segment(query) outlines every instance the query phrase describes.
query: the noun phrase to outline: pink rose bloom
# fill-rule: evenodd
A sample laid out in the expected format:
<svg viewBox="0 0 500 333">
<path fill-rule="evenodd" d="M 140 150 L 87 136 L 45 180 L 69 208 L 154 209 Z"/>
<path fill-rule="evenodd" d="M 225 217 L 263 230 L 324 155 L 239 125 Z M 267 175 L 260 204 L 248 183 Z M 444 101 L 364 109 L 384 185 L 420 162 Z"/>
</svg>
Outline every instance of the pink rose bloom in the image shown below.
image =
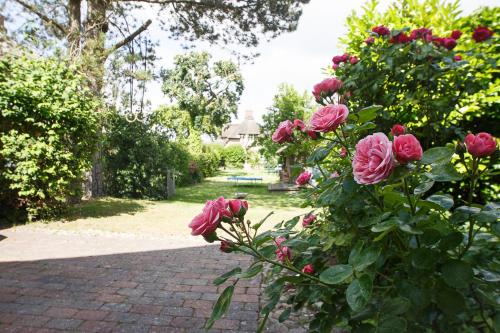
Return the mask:
<svg viewBox="0 0 500 333">
<path fill-rule="evenodd" d="M 338 55 L 333 57 L 332 60 L 333 63 L 338 65 L 339 64 L 343 62 L 346 62 L 349 58 L 348 54 L 346 53 L 342 54 L 344 55 Z"/>
<path fill-rule="evenodd" d="M 226 209 L 228 208 L 228 204 L 224 197 L 220 197 L 215 200 L 211 200 L 207 201 L 202 211 L 202 213 L 193 218 L 189 226 L 192 230 L 191 235 L 198 235 L 207 236 L 215 231 L 220 223 L 224 217 L 230 217 L 230 212 Z"/>
<path fill-rule="evenodd" d="M 446 49 L 451 50 L 456 47 L 457 44 L 455 39 L 451 38 L 444 38 L 442 42 L 442 44 Z"/>
<path fill-rule="evenodd" d="M 277 246 L 281 246 L 281 242 L 282 244 L 285 240 L 286 242 L 286 238 L 282 236 L 281 236 L 277 238 L 276 237 L 275 242 Z"/>
<path fill-rule="evenodd" d="M 457 40 L 461 37 L 462 33 L 460 30 L 453 30 L 450 35 L 450 37 L 456 40 Z"/>
<path fill-rule="evenodd" d="M 356 64 L 359 60 L 356 56 L 351 56 L 349 60 L 352 65 Z"/>
<path fill-rule="evenodd" d="M 345 158 L 347 155 L 347 151 L 346 147 L 342 147 L 340 152 L 340 156 L 341 158 Z"/>
<path fill-rule="evenodd" d="M 420 29 L 415 29 L 411 31 L 410 38 L 413 40 L 420 38 L 423 40 L 428 42 L 431 41 L 432 37 L 432 32 L 430 29 L 426 28 L 418 28 Z"/>
<path fill-rule="evenodd" d="M 455 55 L 454 58 L 455 61 L 461 61 L 462 60 L 462 56 L 460 55 Z"/>
<path fill-rule="evenodd" d="M 405 130 L 406 131 L 404 126 L 399 124 L 394 124 L 391 130 L 393 136 L 397 136 L 400 135 L 405 134 Z"/>
<path fill-rule="evenodd" d="M 313 92 L 312 92 L 316 100 L 316 101 L 320 101 L 322 98 L 331 96 L 335 93 L 341 88 L 343 84 L 342 81 L 336 78 L 328 78 L 313 86 Z"/>
<path fill-rule="evenodd" d="M 441 45 L 441 47 L 444 43 L 444 38 L 438 37 L 432 37 L 432 42 L 437 45 Z"/>
<path fill-rule="evenodd" d="M 310 224 L 316 220 L 316 216 L 313 214 L 307 214 L 303 219 L 302 226 L 305 227 L 309 226 Z"/>
<path fill-rule="evenodd" d="M 366 38 L 364 42 L 368 45 L 372 44 L 372 42 L 373 44 L 375 40 L 374 37 L 369 37 L 367 38 Z"/>
<path fill-rule="evenodd" d="M 390 30 L 386 27 L 382 25 L 380 25 L 372 28 L 372 32 L 376 33 L 380 36 L 390 35 Z"/>
<path fill-rule="evenodd" d="M 468 151 L 473 156 L 478 158 L 488 156 L 493 154 L 496 150 L 496 141 L 494 137 L 490 134 L 485 132 L 481 132 L 476 135 L 471 134 L 471 133 L 466 136 L 464 141 Z"/>
<path fill-rule="evenodd" d="M 335 131 L 338 127 L 340 125 L 345 122 L 349 113 L 348 109 L 345 105 L 341 104 L 336 105 L 330 104 L 329 105 L 322 107 L 317 111 L 313 115 L 311 119 L 311 125 L 313 130 L 319 132 L 326 132 Z"/>
<path fill-rule="evenodd" d="M 244 200 L 236 199 L 230 199 L 228 203 L 229 208 L 231 212 L 234 216 L 240 217 L 245 215 L 248 209 L 248 202 Z"/>
<path fill-rule="evenodd" d="M 287 239 L 281 236 L 274 240 L 275 241 L 277 248 L 275 252 L 276 255 L 279 261 L 284 262 L 285 262 L 285 259 L 291 260 L 291 258 L 292 254 L 290 249 L 286 246 L 281 246 L 281 244 Z"/>
<path fill-rule="evenodd" d="M 334 63 L 332 66 L 333 71 L 334 70 L 338 69 L 339 65 Z"/>
<path fill-rule="evenodd" d="M 303 273 L 311 275 L 314 274 L 314 269 L 312 265 L 310 264 L 308 264 L 304 266 L 302 270 Z"/>
<path fill-rule="evenodd" d="M 298 176 L 296 180 L 296 184 L 299 186 L 302 186 L 308 184 L 312 176 L 311 172 L 307 171 L 304 171 Z"/>
<path fill-rule="evenodd" d="M 352 163 L 354 179 L 360 184 L 374 184 L 379 182 L 388 177 L 391 173 L 394 167 L 392 144 L 384 133 L 375 133 L 364 138 L 357 143 L 356 149 Z"/>
<path fill-rule="evenodd" d="M 338 172 L 336 171 L 334 171 L 334 172 L 330 174 L 329 178 L 332 179 L 338 178 L 340 176 Z"/>
<path fill-rule="evenodd" d="M 291 142 L 292 140 L 292 133 L 294 128 L 293 123 L 289 120 L 285 120 L 279 124 L 277 129 L 275 131 L 272 136 L 272 141 L 273 141 L 280 144 L 286 142 Z"/>
<path fill-rule="evenodd" d="M 309 137 L 310 138 L 313 140 L 315 140 L 319 137 L 318 133 L 312 130 L 305 130 L 305 132 Z"/>
<path fill-rule="evenodd" d="M 408 162 L 421 160 L 423 152 L 420 144 L 416 137 L 411 134 L 405 134 L 403 135 L 395 136 L 393 144 L 393 150 L 397 160 L 401 164 L 407 164 Z"/>
<path fill-rule="evenodd" d="M 481 42 L 491 38 L 494 32 L 488 28 L 487 27 L 479 26 L 474 31 L 472 37 L 475 41 L 476 42 Z"/>
</svg>

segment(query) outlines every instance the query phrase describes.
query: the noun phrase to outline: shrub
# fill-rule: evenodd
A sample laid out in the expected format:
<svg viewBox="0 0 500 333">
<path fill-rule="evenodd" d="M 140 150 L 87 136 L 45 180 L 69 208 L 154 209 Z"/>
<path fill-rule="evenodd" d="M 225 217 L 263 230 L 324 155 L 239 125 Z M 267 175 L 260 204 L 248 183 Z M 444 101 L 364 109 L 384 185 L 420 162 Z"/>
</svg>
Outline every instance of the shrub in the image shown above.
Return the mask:
<svg viewBox="0 0 500 333">
<path fill-rule="evenodd" d="M 194 218 L 190 226 L 194 235 L 200 234 L 209 242 L 220 241 L 222 252 L 240 252 L 254 257 L 254 263 L 245 271 L 238 267 L 214 280 L 218 286 L 232 278 L 220 296 L 206 325 L 208 329 L 228 310 L 235 286 L 240 279 L 253 277 L 261 272 L 265 263 L 272 265 L 270 283 L 266 290 L 268 302 L 261 310 L 263 328 L 270 312 L 287 292 L 286 307 L 280 316 L 280 321 L 286 320 L 292 311 L 308 306 L 315 314 L 309 325 L 310 332 L 331 332 L 334 327 L 353 332 L 493 332 L 498 325 L 498 261 L 495 255 L 498 251 L 500 231 L 500 203 L 481 201 L 479 183 L 494 174 L 498 161 L 497 140 L 488 133 L 465 134 L 469 128 L 444 133 L 430 133 L 426 127 L 445 130 L 446 121 L 457 116 L 450 100 L 461 94 L 462 86 L 450 84 L 463 80 L 454 77 L 457 66 L 449 59 L 453 54 L 432 40 L 409 39 L 390 29 L 386 36 L 374 36 L 375 47 L 383 49 L 376 64 L 399 81 L 387 83 L 387 91 L 373 97 L 383 101 L 382 105 L 359 104 L 362 97 L 352 97 L 371 86 L 377 78 L 361 72 L 355 67 L 370 71 L 362 64 L 365 58 L 353 59 L 343 55 L 334 59 L 344 79 L 343 88 L 335 91 L 318 87 L 318 104 L 346 103 L 350 108 L 326 106 L 319 109 L 306 127 L 316 132 L 317 146 L 304 165 L 306 169 L 296 180 L 306 193 L 311 212 L 279 224 L 272 230 L 258 233 L 263 221 L 252 223 L 244 220 L 248 205 L 242 201 L 220 199 L 208 201 L 202 213 Z M 424 109 L 420 120 L 418 112 L 406 107 L 409 100 L 433 90 L 447 92 L 441 97 L 442 107 L 428 96 L 435 109 Z M 287 140 L 279 140 L 285 145 L 304 141 L 309 136 L 296 126 L 284 132 Z M 424 86 L 418 77 L 432 73 L 439 85 Z M 348 72 L 352 74 L 359 91 L 353 90 Z M 447 193 L 451 186 L 461 186 L 461 191 Z M 393 125 L 402 118 L 407 128 Z M 414 84 L 412 93 L 407 84 Z M 481 43 L 496 43 L 490 39 Z"/>
<path fill-rule="evenodd" d="M 167 197 L 167 177 L 169 172 L 176 172 L 178 185 L 186 184 L 191 182 L 189 163 L 192 158 L 186 149 L 178 144 L 168 142 L 165 137 L 150 130 L 149 125 L 139 122 L 129 122 L 122 116 L 115 114 L 110 116 L 108 132 L 104 146 L 104 169 L 107 194 L 112 196 L 138 198 L 163 199 Z"/>
<path fill-rule="evenodd" d="M 246 159 L 246 152 L 244 148 L 242 146 L 238 145 L 229 145 L 224 148 L 223 153 L 224 161 L 225 159 L 225 164 L 230 167 L 232 167 L 241 168 L 243 165 Z"/>
<path fill-rule="evenodd" d="M 73 185 L 81 182 L 84 171 L 89 169 L 96 136 L 96 111 L 98 104 L 86 88 L 82 78 L 75 67 L 59 59 L 45 59 L 27 55 L 15 58 L 7 56 L 0 59 L 0 111 L 2 116 L 0 122 L 0 206 L 26 210 L 29 219 L 42 217 L 62 207 L 69 196 L 78 195 L 82 189 Z"/>
</svg>

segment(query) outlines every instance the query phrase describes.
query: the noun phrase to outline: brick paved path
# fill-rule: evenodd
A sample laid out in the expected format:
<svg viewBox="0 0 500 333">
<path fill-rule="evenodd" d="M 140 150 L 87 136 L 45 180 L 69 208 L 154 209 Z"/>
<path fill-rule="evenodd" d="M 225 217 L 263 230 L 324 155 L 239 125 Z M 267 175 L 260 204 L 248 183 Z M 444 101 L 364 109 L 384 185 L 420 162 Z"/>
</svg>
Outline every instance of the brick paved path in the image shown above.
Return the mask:
<svg viewBox="0 0 500 333">
<path fill-rule="evenodd" d="M 237 265 L 248 265 L 247 258 L 220 253 L 216 246 L 194 246 L 174 249 L 170 241 L 166 249 L 138 252 L 23 261 L 9 261 L 6 257 L 16 246 L 26 252 L 26 247 L 32 247 L 32 252 L 24 257 L 36 256 L 40 253 L 50 253 L 47 248 L 61 246 L 62 239 L 67 250 L 60 255 L 77 253 L 75 246 L 82 247 L 82 243 L 95 250 L 100 246 L 104 248 L 122 247 L 122 251 L 127 248 L 127 242 L 135 251 L 141 242 L 150 247 L 155 241 L 141 240 L 114 239 L 109 237 L 73 235 L 48 235 L 43 232 L 35 232 L 39 241 L 33 241 L 33 233 L 28 238 L 35 244 L 28 245 L 22 241 L 23 232 L 11 233 L 0 230 L 0 235 L 7 234 L 8 238 L 0 241 L 0 317 L 0 332 L 57 332 L 66 331 L 89 332 L 204 332 L 202 327 L 223 287 L 212 286 L 212 279 Z M 245 283 L 236 288 L 232 307 L 227 315 L 216 323 L 212 332 L 256 332 L 260 282 L 256 279 Z M 81 248 L 84 253 L 89 250 Z"/>
</svg>

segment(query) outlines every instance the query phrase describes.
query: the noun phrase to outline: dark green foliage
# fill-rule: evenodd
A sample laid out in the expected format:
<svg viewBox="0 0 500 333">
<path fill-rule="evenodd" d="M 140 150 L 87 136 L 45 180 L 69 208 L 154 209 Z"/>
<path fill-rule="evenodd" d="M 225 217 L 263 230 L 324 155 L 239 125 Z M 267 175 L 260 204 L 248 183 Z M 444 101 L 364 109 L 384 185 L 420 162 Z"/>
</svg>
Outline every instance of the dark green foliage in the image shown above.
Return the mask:
<svg viewBox="0 0 500 333">
<path fill-rule="evenodd" d="M 29 219 L 41 217 L 60 207 L 71 196 L 81 194 L 80 186 L 83 174 L 89 167 L 96 136 L 96 110 L 99 106 L 85 87 L 82 77 L 78 75 L 75 67 L 59 59 L 45 59 L 28 56 L 4 57 L 0 61 L 0 205 L 8 210 L 12 208 L 20 208 L 27 211 Z"/>
<path fill-rule="evenodd" d="M 242 146 L 234 144 L 236 145 L 229 145 L 224 148 L 222 152 L 222 155 L 224 159 L 225 165 L 231 167 L 235 167 L 239 168 L 242 167 L 246 159 L 246 152 L 245 150 Z"/>
<path fill-rule="evenodd" d="M 167 176 L 170 171 L 177 175 L 176 183 L 180 185 L 192 182 L 192 177 L 190 173 L 189 164 L 192 159 L 187 149 L 179 144 L 168 142 L 165 137 L 150 130 L 149 126 L 140 122 L 128 122 L 124 116 L 115 115 L 110 116 L 108 133 L 104 144 L 104 163 L 107 194 L 112 196 L 138 198 L 163 199 L 167 197 Z"/>
</svg>

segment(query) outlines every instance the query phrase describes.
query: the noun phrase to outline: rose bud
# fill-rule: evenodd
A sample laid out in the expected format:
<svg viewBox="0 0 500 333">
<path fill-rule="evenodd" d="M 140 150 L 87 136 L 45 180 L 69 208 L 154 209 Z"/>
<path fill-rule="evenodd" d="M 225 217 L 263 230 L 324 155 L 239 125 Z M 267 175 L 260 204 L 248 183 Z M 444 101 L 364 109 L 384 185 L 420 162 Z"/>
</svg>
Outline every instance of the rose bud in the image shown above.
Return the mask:
<svg viewBox="0 0 500 333">
<path fill-rule="evenodd" d="M 285 259 L 291 260 L 292 254 L 291 250 L 286 246 L 281 247 L 280 245 L 275 252 L 276 255 L 278 260 L 281 262 L 285 262 L 287 260 Z"/>
<path fill-rule="evenodd" d="M 333 64 L 332 67 L 333 71 L 334 70 L 338 69 L 339 65 L 337 64 Z"/>
<path fill-rule="evenodd" d="M 346 147 L 342 147 L 340 152 L 340 156 L 341 158 L 345 158 L 347 155 L 347 151 Z"/>
<path fill-rule="evenodd" d="M 319 133 L 312 130 L 306 130 L 305 132 L 309 137 L 310 138 L 313 140 L 315 140 L 319 138 Z"/>
<path fill-rule="evenodd" d="M 446 49 L 451 50 L 456 47 L 457 44 L 455 39 L 451 38 L 444 38 L 443 40 L 443 44 L 442 44 Z"/>
<path fill-rule="evenodd" d="M 460 38 L 462 34 L 463 33 L 459 30 L 453 30 L 450 36 L 452 38 L 456 40 Z"/>
<path fill-rule="evenodd" d="M 404 126 L 399 124 L 394 124 L 391 130 L 393 136 L 397 136 L 400 135 L 405 134 L 406 130 Z"/>
<path fill-rule="evenodd" d="M 234 248 L 234 244 L 232 242 L 224 240 L 222 240 L 220 246 L 220 251 L 224 252 L 225 253 L 229 253 L 233 252 Z"/>
<path fill-rule="evenodd" d="M 368 37 L 364 42 L 368 45 L 372 44 L 373 42 L 374 44 L 374 39 L 375 41 L 374 37 Z"/>
<path fill-rule="evenodd" d="M 461 61 L 462 60 L 462 56 L 460 55 L 455 55 L 454 57 L 454 61 Z"/>
<path fill-rule="evenodd" d="M 308 226 L 313 222 L 316 220 L 316 216 L 313 214 L 309 214 L 305 216 L 304 216 L 302 224 L 304 228 Z"/>
<path fill-rule="evenodd" d="M 352 65 L 356 64 L 359 60 L 356 56 L 351 56 L 349 60 Z"/>
<path fill-rule="evenodd" d="M 230 200 L 229 201 L 229 208 L 233 215 L 237 217 L 241 217 L 245 215 L 248 209 L 248 202 L 245 200 L 236 199 L 232 199 Z"/>
<path fill-rule="evenodd" d="M 308 264 L 304 266 L 302 270 L 303 273 L 311 275 L 314 274 L 314 269 L 312 265 L 310 264 Z"/>
<path fill-rule="evenodd" d="M 496 143 L 495 138 L 490 134 L 485 132 L 481 132 L 476 135 L 471 134 L 471 133 L 466 136 L 464 141 L 468 152 L 473 156 L 478 158 L 488 156 L 493 154 L 496 150 Z"/>
<path fill-rule="evenodd" d="M 304 122 L 300 119 L 296 119 L 293 121 L 293 125 L 294 129 L 297 129 L 301 131 L 304 130 L 305 126 Z"/>
<path fill-rule="evenodd" d="M 303 171 L 297 178 L 296 181 L 296 185 L 301 186 L 308 184 L 312 176 L 311 172 L 307 171 Z"/>
<path fill-rule="evenodd" d="M 416 137 L 411 134 L 404 134 L 406 135 L 395 136 L 393 144 L 393 149 L 396 158 L 400 164 L 407 164 L 408 162 L 421 160 L 423 152 L 420 144 Z"/>
<path fill-rule="evenodd" d="M 377 26 L 372 28 L 372 32 L 376 33 L 381 36 L 389 35 L 390 34 L 390 30 L 386 27 L 382 25 L 381 26 Z"/>
<path fill-rule="evenodd" d="M 218 239 L 216 232 L 215 231 L 209 234 L 203 234 L 202 236 L 205 240 L 205 241 L 209 243 L 213 243 L 214 241 Z"/>
</svg>

